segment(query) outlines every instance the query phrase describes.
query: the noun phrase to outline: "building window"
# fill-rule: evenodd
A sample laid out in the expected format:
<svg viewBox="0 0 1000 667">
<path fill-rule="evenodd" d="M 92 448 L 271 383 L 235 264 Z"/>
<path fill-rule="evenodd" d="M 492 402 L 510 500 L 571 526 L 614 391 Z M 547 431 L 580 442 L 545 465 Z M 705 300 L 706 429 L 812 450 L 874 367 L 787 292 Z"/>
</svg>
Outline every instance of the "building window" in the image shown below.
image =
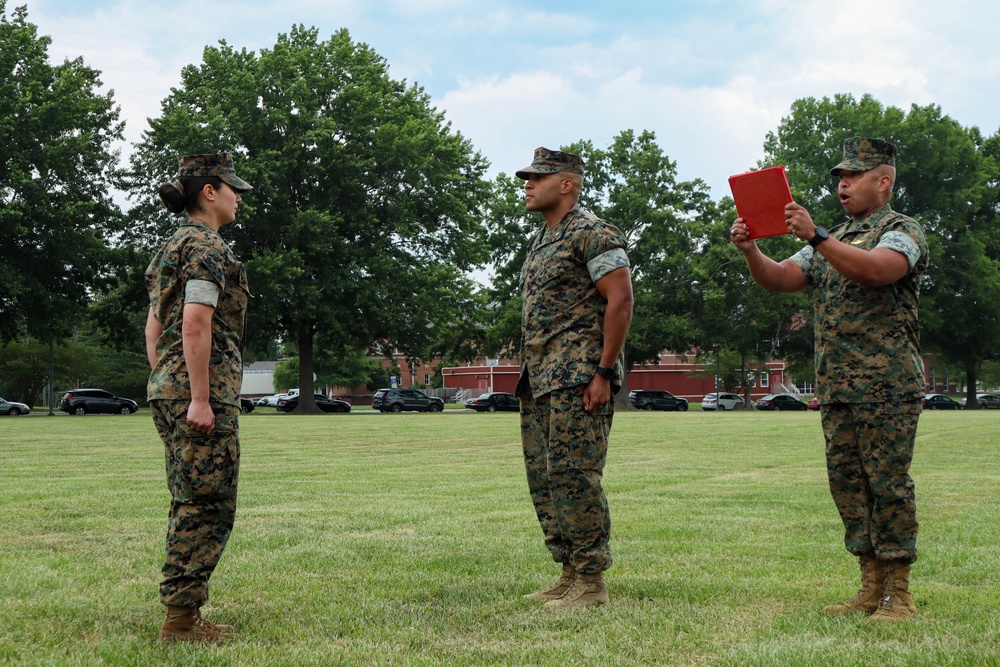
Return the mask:
<svg viewBox="0 0 1000 667">
<path fill-rule="evenodd" d="M 424 384 L 425 386 L 429 386 L 430 382 L 430 374 L 428 373 L 424 373 Z"/>
<path fill-rule="evenodd" d="M 766 369 L 760 376 L 760 387 L 765 388 L 769 387 L 769 373 Z"/>
</svg>

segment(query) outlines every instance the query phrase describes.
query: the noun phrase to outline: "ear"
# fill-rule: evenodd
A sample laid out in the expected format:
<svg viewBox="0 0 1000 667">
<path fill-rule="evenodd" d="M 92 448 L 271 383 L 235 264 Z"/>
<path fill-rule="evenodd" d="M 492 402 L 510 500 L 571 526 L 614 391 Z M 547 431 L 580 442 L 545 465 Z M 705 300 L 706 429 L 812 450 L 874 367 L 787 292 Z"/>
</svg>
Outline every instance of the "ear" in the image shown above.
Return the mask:
<svg viewBox="0 0 1000 667">
<path fill-rule="evenodd" d="M 573 180 L 570 178 L 562 178 L 560 185 L 560 194 L 568 194 L 572 192 L 574 187 Z"/>
<path fill-rule="evenodd" d="M 211 184 L 207 183 L 203 187 L 201 193 L 207 201 L 214 201 L 217 194 L 217 191 Z"/>
<path fill-rule="evenodd" d="M 890 191 L 892 187 L 892 177 L 887 174 L 881 174 L 879 178 L 878 188 L 880 192 Z"/>
</svg>

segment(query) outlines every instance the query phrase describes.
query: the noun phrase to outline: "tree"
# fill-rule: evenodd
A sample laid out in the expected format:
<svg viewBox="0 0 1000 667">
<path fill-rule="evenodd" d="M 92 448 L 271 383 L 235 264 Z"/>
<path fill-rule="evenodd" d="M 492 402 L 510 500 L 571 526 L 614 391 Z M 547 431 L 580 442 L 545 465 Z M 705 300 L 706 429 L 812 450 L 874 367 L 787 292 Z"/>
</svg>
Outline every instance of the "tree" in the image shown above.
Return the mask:
<svg viewBox="0 0 1000 667">
<path fill-rule="evenodd" d="M 494 270 L 488 295 L 487 315 L 488 329 L 484 336 L 483 350 L 487 356 L 513 356 L 518 354 L 521 341 L 521 318 L 520 273 L 531 241 L 544 219 L 536 214 L 529 214 L 525 208 L 523 180 L 500 173 L 491 184 L 485 217 L 489 231 L 488 242 L 490 261 Z"/>
<path fill-rule="evenodd" d="M 754 284 L 747 275 L 746 264 L 741 254 L 729 240 L 728 230 L 736 214 L 732 200 L 727 198 L 720 207 L 721 213 L 716 220 L 702 225 L 707 232 L 690 260 L 692 280 L 686 294 L 691 303 L 688 316 L 690 325 L 697 331 L 698 358 L 707 365 L 719 363 L 719 356 L 729 359 L 737 380 L 731 392 L 742 386 L 746 405 L 750 406 L 750 379 L 764 374 L 766 364 L 779 354 L 787 354 L 788 341 L 802 325 L 801 311 L 808 306 L 801 294 L 771 294 Z M 769 255 L 783 257 L 791 254 L 798 248 L 790 238 L 778 236 L 759 241 Z M 723 385 L 727 374 L 723 372 Z"/>
<path fill-rule="evenodd" d="M 251 330 L 267 339 L 277 336 L 295 344 L 300 358 L 300 411 L 316 411 L 311 392 L 318 340 L 328 349 L 369 349 L 382 344 L 419 357 L 435 338 L 429 332 L 454 318 L 450 305 L 458 275 L 485 260 L 484 232 L 476 209 L 487 188 L 482 176 L 487 163 L 461 135 L 453 132 L 421 88 L 390 79 L 385 60 L 341 30 L 322 43 L 314 30 L 299 26 L 278 37 L 275 47 L 257 54 L 225 45 L 205 49 L 202 65 L 184 67 L 181 87 L 172 91 L 134 155 L 132 183 L 139 203 L 131 213 L 138 224 L 148 219 L 153 236 L 164 237 L 172 225 L 156 208 L 148 184 L 171 179 L 177 154 L 233 149 L 238 156 L 238 170 L 256 189 L 246 197 L 237 224 L 224 227 L 238 256 L 245 259 L 254 297 L 250 313 Z"/>
<path fill-rule="evenodd" d="M 37 27 L 27 22 L 27 7 L 16 8 L 8 18 L 5 0 L 0 0 L 0 248 L 0 282 L 4 289 L 0 301 L 0 341 L 27 334 L 48 342 L 69 334 L 95 289 L 107 279 L 108 238 L 122 229 L 120 212 L 108 193 L 115 178 L 117 154 L 110 146 L 123 135 L 112 93 L 101 95 L 95 91 L 101 86 L 98 72 L 86 66 L 81 58 L 53 66 L 47 60 L 50 38 L 37 36 Z"/>
<path fill-rule="evenodd" d="M 581 203 L 618 227 L 627 238 L 634 293 L 633 319 L 625 349 L 626 369 L 631 369 L 635 363 L 656 359 L 663 348 L 686 353 L 696 341 L 689 319 L 688 286 L 693 278 L 691 257 L 704 237 L 704 225 L 717 214 L 706 184 L 702 181 L 678 182 L 675 164 L 657 143 L 654 132 L 626 130 L 616 136 L 606 150 L 595 149 L 590 142 L 582 141 L 566 149 L 578 153 L 586 160 L 587 174 Z M 616 398 L 616 407 L 629 408 L 627 383 Z"/>
<path fill-rule="evenodd" d="M 832 100 L 807 98 L 793 103 L 791 113 L 765 141 L 765 164 L 786 163 L 796 200 L 811 211 L 817 223 L 832 226 L 844 218 L 829 171 L 844 138 L 857 135 L 882 137 L 898 145 L 898 174 L 893 208 L 918 220 L 924 228 L 931 254 L 931 266 L 922 286 L 921 319 L 924 345 L 965 369 L 970 396 L 974 396 L 977 369 L 1000 348 L 1000 302 L 994 297 L 1000 287 L 1000 253 L 995 233 L 998 208 L 998 157 L 998 139 L 983 140 L 977 128 L 967 129 L 943 113 L 938 105 L 912 106 L 907 113 L 895 107 L 885 107 L 868 95 L 856 101 L 851 95 L 838 95 Z M 977 407 L 975 401 L 967 401 L 970 407 Z"/>
</svg>

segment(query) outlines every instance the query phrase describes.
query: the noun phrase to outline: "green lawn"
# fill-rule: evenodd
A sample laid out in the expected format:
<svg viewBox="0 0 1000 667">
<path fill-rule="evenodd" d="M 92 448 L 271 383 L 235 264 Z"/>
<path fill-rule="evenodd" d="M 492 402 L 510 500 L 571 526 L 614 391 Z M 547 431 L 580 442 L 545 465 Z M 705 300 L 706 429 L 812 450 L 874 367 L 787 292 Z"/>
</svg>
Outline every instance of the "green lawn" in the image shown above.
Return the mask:
<svg viewBox="0 0 1000 667">
<path fill-rule="evenodd" d="M 558 569 L 545 552 L 524 483 L 516 415 L 465 413 L 296 417 L 265 411 L 242 417 L 243 456 L 237 526 L 213 583 L 207 617 L 237 626 L 241 636 L 224 646 L 161 645 L 155 639 L 163 613 L 156 596 L 167 509 L 162 450 L 148 415 L 0 418 L 0 664 L 55 665 L 824 665 L 1000 665 L 1000 452 L 1000 413 L 928 412 L 921 419 L 914 470 L 922 535 L 912 587 L 919 614 L 899 625 L 873 625 L 861 617 L 826 617 L 818 610 L 855 592 L 856 564 L 842 548 L 839 520 L 826 487 L 819 417 L 816 413 L 620 413 L 616 418 L 605 482 L 612 510 L 615 566 L 608 574 L 612 604 L 593 610 L 552 613 L 520 597 L 555 578 Z"/>
</svg>

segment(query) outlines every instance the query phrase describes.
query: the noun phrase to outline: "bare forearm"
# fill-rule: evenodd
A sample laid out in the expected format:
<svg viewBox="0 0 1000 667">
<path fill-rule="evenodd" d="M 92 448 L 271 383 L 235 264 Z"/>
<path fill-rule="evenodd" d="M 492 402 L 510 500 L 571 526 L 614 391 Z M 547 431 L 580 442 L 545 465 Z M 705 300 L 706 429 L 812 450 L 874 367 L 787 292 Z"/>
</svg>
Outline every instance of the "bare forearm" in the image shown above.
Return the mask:
<svg viewBox="0 0 1000 667">
<path fill-rule="evenodd" d="M 777 262 L 763 254 L 753 242 L 748 248 L 741 248 L 745 258 L 752 279 L 767 290 L 773 292 L 789 292 L 796 291 L 802 288 L 798 276 L 793 275 L 786 264 Z"/>
<path fill-rule="evenodd" d="M 903 255 L 893 250 L 878 248 L 867 251 L 832 238 L 819 245 L 817 249 L 836 271 L 852 282 L 870 286 L 878 286 L 892 283 L 904 276 L 909 271 L 909 264 Z"/>
<path fill-rule="evenodd" d="M 209 381 L 209 365 L 212 341 L 211 332 L 211 318 L 209 313 L 207 318 L 205 311 L 199 311 L 206 306 L 190 305 L 185 307 L 182 329 L 182 343 L 184 356 L 189 378 L 192 402 L 208 402 L 210 396 Z"/>
<path fill-rule="evenodd" d="M 148 312 L 147 320 L 145 328 L 145 342 L 147 358 L 152 369 L 155 367 L 158 360 L 156 349 L 156 344 L 163 330 L 162 326 L 156 318 L 152 308 L 150 308 Z"/>
<path fill-rule="evenodd" d="M 633 303 L 631 297 L 608 302 L 606 310 L 604 324 L 604 341 L 601 358 L 600 365 L 606 367 L 613 367 L 624 346 L 631 320 Z"/>
</svg>

